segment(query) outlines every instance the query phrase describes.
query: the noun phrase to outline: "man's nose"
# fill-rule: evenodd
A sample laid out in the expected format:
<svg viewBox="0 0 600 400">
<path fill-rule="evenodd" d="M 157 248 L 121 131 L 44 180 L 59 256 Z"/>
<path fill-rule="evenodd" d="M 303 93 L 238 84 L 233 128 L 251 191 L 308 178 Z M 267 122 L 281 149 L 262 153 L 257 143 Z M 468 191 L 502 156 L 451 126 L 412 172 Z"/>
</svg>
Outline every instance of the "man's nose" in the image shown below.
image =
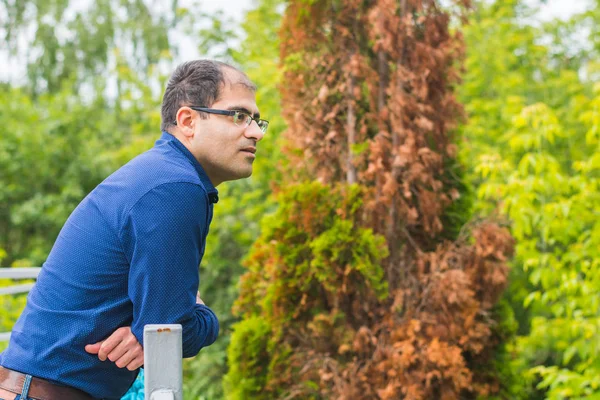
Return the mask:
<svg viewBox="0 0 600 400">
<path fill-rule="evenodd" d="M 248 138 L 254 138 L 257 142 L 261 140 L 262 140 L 265 134 L 259 127 L 256 121 L 252 121 L 252 122 L 246 129 L 244 133 L 244 135 Z"/>
</svg>

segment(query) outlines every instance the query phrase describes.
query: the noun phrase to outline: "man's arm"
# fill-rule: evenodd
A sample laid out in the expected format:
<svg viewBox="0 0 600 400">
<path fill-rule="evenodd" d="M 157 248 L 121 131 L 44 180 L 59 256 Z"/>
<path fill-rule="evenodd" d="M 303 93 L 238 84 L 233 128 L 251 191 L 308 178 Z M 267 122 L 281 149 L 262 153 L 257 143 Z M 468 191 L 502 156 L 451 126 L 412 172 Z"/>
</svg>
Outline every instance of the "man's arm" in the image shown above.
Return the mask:
<svg viewBox="0 0 600 400">
<path fill-rule="evenodd" d="M 164 324 L 177 323 L 183 326 L 183 357 L 190 357 L 196 355 L 200 349 L 213 343 L 218 334 L 218 321 L 212 310 L 202 303 L 197 303 L 197 293 L 199 282 L 200 247 L 205 239 L 208 204 L 204 190 L 198 185 L 180 182 L 161 185 L 144 195 L 131 210 L 120 234 L 126 254 L 130 261 L 128 291 L 133 307 L 133 319 L 131 331 L 143 346 L 143 329 L 146 324 Z"/>
<path fill-rule="evenodd" d="M 144 365 L 144 355 L 142 347 L 133 334 L 130 327 L 122 327 L 113 332 L 108 338 L 94 344 L 89 344 L 85 346 L 86 353 L 97 354 L 101 361 L 108 359 L 116 364 L 120 368 L 126 368 L 131 371 L 138 369 Z M 196 304 L 204 304 L 198 291 L 196 298 Z"/>
</svg>

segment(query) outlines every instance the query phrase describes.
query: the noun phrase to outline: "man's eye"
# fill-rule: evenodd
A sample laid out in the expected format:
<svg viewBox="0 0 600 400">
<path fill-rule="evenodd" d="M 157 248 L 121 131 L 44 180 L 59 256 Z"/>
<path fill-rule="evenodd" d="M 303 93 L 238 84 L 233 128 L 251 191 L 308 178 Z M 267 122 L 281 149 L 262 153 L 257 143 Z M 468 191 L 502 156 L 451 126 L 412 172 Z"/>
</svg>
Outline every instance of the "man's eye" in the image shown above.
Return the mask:
<svg viewBox="0 0 600 400">
<path fill-rule="evenodd" d="M 239 123 L 243 123 L 247 122 L 250 116 L 248 114 L 240 112 L 237 112 L 234 116 L 234 122 Z"/>
</svg>

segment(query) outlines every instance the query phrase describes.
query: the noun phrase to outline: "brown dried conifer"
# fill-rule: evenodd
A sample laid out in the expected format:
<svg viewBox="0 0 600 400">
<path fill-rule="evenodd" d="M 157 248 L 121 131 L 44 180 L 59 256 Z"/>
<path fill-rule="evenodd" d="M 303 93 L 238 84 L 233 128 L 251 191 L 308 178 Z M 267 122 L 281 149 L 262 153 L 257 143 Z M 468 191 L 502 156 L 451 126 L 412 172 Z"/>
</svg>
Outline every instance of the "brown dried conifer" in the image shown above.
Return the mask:
<svg viewBox="0 0 600 400">
<path fill-rule="evenodd" d="M 238 311 L 254 323 L 267 324 L 272 335 L 261 346 L 260 355 L 246 357 L 247 370 L 239 364 L 244 357 L 230 353 L 230 363 L 244 378 L 259 378 L 251 398 L 322 399 L 450 399 L 489 397 L 501 388 L 492 364 L 494 350 L 499 343 L 492 311 L 507 283 L 507 261 L 514 248 L 509 231 L 492 222 L 463 226 L 469 217 L 456 158 L 457 149 L 452 133 L 463 115 L 452 89 L 459 79 L 459 64 L 464 52 L 460 33 L 449 33 L 450 17 L 435 0 L 290 1 L 281 29 L 281 53 L 286 73 L 281 86 L 284 115 L 289 127 L 286 135 L 289 160 L 284 186 L 313 178 L 330 188 L 330 197 L 321 189 L 303 189 L 281 197 L 284 211 L 277 215 L 289 222 L 271 229 L 256 243 L 248 262 L 250 270 L 243 278 Z M 378 241 L 367 232 L 385 238 L 385 249 L 368 260 L 380 266 L 386 297 L 376 282 L 363 279 L 366 268 L 354 257 L 344 265 L 333 254 L 325 269 L 316 261 L 315 244 L 332 231 L 326 224 L 332 215 L 352 227 L 359 249 L 376 249 Z M 345 186 L 357 183 L 355 191 Z M 341 227 L 335 233 L 343 238 Z M 466 0 L 457 5 L 467 7 Z"/>
</svg>

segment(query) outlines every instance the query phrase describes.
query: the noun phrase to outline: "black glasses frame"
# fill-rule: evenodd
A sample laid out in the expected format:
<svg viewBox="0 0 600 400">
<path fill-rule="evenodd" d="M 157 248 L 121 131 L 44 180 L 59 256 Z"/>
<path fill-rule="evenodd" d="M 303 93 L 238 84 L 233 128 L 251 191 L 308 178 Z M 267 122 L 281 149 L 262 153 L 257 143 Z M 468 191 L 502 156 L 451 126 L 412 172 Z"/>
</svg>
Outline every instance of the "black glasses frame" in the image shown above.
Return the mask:
<svg viewBox="0 0 600 400">
<path fill-rule="evenodd" d="M 189 106 L 192 110 L 213 114 L 229 116 L 234 116 L 237 114 L 243 114 L 249 116 L 251 120 L 256 122 L 259 128 L 264 134 L 267 129 L 269 124 L 268 120 L 254 118 L 251 114 L 243 111 L 231 110 L 224 110 L 208 108 L 196 106 Z M 246 125 L 249 126 L 251 122 Z M 175 123 L 176 126 L 176 120 Z"/>
</svg>

